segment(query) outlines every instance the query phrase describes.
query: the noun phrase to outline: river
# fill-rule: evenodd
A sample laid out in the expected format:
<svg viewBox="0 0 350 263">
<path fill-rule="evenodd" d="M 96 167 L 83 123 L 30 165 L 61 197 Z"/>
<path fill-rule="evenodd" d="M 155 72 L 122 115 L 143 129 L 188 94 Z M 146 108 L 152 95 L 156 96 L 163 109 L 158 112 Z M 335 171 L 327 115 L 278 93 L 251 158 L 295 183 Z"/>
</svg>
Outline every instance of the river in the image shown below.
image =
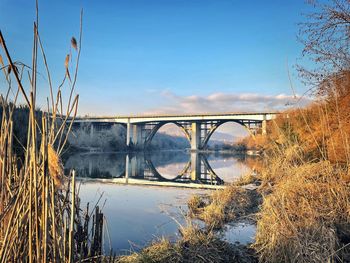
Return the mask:
<svg viewBox="0 0 350 263">
<path fill-rule="evenodd" d="M 189 197 L 194 194 L 205 194 L 237 179 L 242 175 L 252 171 L 245 164 L 245 158 L 229 154 L 212 153 L 208 154 L 191 153 L 186 151 L 157 151 L 159 152 L 129 154 L 123 153 L 77 153 L 69 156 L 65 161 L 65 167 L 67 171 L 74 168 L 77 172 L 79 184 L 79 193 L 83 209 L 87 202 L 94 204 L 102 196 L 99 204 L 103 209 L 106 220 L 105 250 L 111 247 L 118 254 L 127 254 L 131 251 L 137 251 L 153 240 L 164 236 L 172 240 L 177 239 L 179 224 L 186 224 L 183 214 L 186 210 L 186 203 Z M 248 243 L 253 241 L 256 226 L 246 223 L 228 225 L 222 233 L 222 238 L 232 242 Z"/>
</svg>

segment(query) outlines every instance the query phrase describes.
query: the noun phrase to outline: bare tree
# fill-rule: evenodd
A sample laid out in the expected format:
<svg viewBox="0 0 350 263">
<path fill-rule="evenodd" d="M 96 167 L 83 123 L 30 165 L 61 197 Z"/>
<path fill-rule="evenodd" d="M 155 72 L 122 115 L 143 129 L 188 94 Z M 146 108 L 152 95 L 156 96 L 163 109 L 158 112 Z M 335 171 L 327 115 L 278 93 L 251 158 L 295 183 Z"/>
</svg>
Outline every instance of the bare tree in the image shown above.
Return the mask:
<svg viewBox="0 0 350 263">
<path fill-rule="evenodd" d="M 350 0 L 333 0 L 327 4 L 314 1 L 310 2 L 315 7 L 315 12 L 306 15 L 306 22 L 300 23 L 299 39 L 304 46 L 302 54 L 305 58 L 312 61 L 315 66 L 311 69 L 298 65 L 298 70 L 304 81 L 309 84 L 313 84 L 313 87 L 317 87 L 317 92 L 321 95 L 326 95 L 329 91 L 320 87 L 325 85 L 318 85 L 338 73 L 349 71 L 350 67 Z"/>
</svg>

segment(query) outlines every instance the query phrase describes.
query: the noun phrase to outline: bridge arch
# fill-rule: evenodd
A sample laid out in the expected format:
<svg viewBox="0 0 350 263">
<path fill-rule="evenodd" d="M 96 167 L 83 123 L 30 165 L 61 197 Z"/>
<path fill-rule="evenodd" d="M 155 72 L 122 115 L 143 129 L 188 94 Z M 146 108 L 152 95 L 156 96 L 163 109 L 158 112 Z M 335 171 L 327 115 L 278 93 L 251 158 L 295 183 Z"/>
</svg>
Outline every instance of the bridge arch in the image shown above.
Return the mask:
<svg viewBox="0 0 350 263">
<path fill-rule="evenodd" d="M 145 156 L 145 160 L 146 164 L 158 181 L 169 182 L 191 183 L 190 182 L 209 184 L 216 184 L 221 185 L 225 183 L 215 172 L 210 165 L 208 161 L 204 155 L 198 154 L 199 158 L 192 158 L 192 155 L 190 155 L 190 158 L 185 165 L 182 170 L 177 173 L 174 177 L 170 178 L 160 173 L 156 167 L 151 160 L 150 156 Z M 202 164 L 204 169 L 210 177 L 209 182 L 207 178 L 202 178 L 203 169 L 201 168 Z M 199 164 L 199 170 L 193 170 L 193 167 L 197 167 Z M 192 163 L 197 162 L 199 163 Z M 194 174 L 194 179 L 193 177 Z"/>
<path fill-rule="evenodd" d="M 152 140 L 159 130 L 166 125 L 171 124 L 173 124 L 180 128 L 180 129 L 188 140 L 190 143 L 191 137 L 191 135 L 187 127 L 184 125 L 178 122 L 174 121 L 169 121 L 171 122 L 161 122 L 154 126 L 148 135 L 145 139 L 145 148 L 146 148 L 151 144 Z"/>
<path fill-rule="evenodd" d="M 203 149 L 207 148 L 208 143 L 213 134 L 218 130 L 218 128 L 222 127 L 222 125 L 229 123 L 235 123 L 241 125 L 250 135 L 255 136 L 254 132 L 252 130 L 247 124 L 242 121 L 236 120 L 225 120 L 217 122 L 215 125 L 214 124 L 204 137 L 201 143 L 202 145 L 201 149 L 202 148 Z"/>
<path fill-rule="evenodd" d="M 147 165 L 154 175 L 159 181 L 168 182 L 174 182 L 181 178 L 185 173 L 190 165 L 190 161 L 187 162 L 182 170 L 172 178 L 168 178 L 168 177 L 161 174 L 153 163 L 154 162 L 150 159 L 152 158 L 146 158 L 145 161 Z"/>
</svg>

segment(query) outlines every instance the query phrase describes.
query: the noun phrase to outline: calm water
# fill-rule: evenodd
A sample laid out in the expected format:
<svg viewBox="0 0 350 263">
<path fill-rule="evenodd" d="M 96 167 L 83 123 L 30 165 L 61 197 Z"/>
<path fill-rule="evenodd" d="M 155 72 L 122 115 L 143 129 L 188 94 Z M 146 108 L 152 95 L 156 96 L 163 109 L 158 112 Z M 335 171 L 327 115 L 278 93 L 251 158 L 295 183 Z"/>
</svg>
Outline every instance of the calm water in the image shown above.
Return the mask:
<svg viewBox="0 0 350 263">
<path fill-rule="evenodd" d="M 106 237 L 105 245 L 108 249 L 109 243 L 117 253 L 121 254 L 140 249 L 152 240 L 165 236 L 173 240 L 177 238 L 178 223 L 185 224 L 182 214 L 186 209 L 186 202 L 191 195 L 208 193 L 213 190 L 163 186 L 169 183 L 172 186 L 193 186 L 210 187 L 214 185 L 221 185 L 234 181 L 245 173 L 250 172 L 249 168 L 244 164 L 244 160 L 228 154 L 220 154 L 200 155 L 183 151 L 165 151 L 148 154 L 136 154 L 128 155 L 121 153 L 81 153 L 70 156 L 65 163 L 66 170 L 74 168 L 81 179 L 80 195 L 83 207 L 86 202 L 95 203 L 103 193 L 100 204 L 107 220 L 107 226 L 110 239 Z M 228 226 L 222 237 L 231 242 L 237 242 L 245 243 L 252 242 L 255 231 L 255 226 L 247 224 L 238 224 Z M 119 180 L 117 185 L 111 181 Z M 152 185 L 141 185 L 145 183 L 151 183 Z"/>
</svg>

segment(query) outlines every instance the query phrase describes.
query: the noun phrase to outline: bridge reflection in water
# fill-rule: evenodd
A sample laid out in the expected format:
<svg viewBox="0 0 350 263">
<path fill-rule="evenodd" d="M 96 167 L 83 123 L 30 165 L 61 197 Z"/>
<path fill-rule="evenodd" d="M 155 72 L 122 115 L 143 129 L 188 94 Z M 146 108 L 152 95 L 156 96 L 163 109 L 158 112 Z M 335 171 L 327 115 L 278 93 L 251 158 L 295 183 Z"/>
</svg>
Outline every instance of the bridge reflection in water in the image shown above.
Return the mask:
<svg viewBox="0 0 350 263">
<path fill-rule="evenodd" d="M 76 154 L 69 157 L 65 162 L 65 167 L 67 170 L 72 169 L 76 169 L 79 177 L 97 178 L 106 179 L 113 179 L 117 178 L 124 179 L 125 184 L 134 179 L 146 182 L 164 182 L 183 184 L 216 185 L 223 185 L 224 181 L 217 175 L 210 165 L 206 155 L 202 153 L 178 151 L 176 152 L 166 151 L 154 153 L 114 154 L 97 153 L 81 154 Z"/>
<path fill-rule="evenodd" d="M 205 155 L 191 151 L 189 160 L 181 171 L 177 173 L 175 177 L 170 179 L 165 177 L 160 174 L 156 168 L 153 163 L 150 155 L 146 154 L 144 155 L 144 159 L 142 160 L 136 156 L 130 157 L 126 154 L 126 163 L 125 178 L 131 178 L 162 182 L 171 181 L 169 182 L 188 183 L 195 183 L 202 184 L 219 185 L 224 184 L 223 180 L 218 177 L 213 170 L 210 165 Z"/>
</svg>

